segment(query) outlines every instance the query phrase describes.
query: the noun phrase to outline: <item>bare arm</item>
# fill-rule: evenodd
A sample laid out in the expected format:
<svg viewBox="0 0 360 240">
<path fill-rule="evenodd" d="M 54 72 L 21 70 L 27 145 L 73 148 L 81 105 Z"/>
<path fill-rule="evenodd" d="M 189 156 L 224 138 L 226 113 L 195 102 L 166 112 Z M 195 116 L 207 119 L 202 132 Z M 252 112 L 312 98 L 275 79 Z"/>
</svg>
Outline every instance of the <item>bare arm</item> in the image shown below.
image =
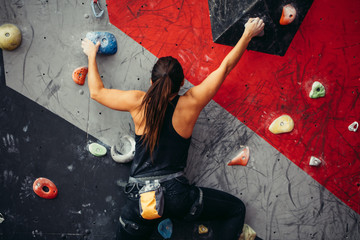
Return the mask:
<svg viewBox="0 0 360 240">
<path fill-rule="evenodd" d="M 196 106 L 200 112 L 204 106 L 213 98 L 219 89 L 225 79 L 232 70 L 237 64 L 245 51 L 248 45 L 252 38 L 262 32 L 264 28 L 264 24 L 262 20 L 258 18 L 250 19 L 246 25 L 244 32 L 241 38 L 236 45 L 228 54 L 224 59 L 218 68 L 213 72 L 200 84 L 190 89 L 186 94 L 193 98 Z"/>
<path fill-rule="evenodd" d="M 114 89 L 109 89 L 105 88 L 101 79 L 98 69 L 96 61 L 96 54 L 100 45 L 99 41 L 95 46 L 89 39 L 84 39 L 82 42 L 82 47 L 84 52 L 88 57 L 88 84 L 91 98 L 95 100 L 101 104 L 110 108 L 121 111 L 128 111 L 130 112 L 138 106 L 145 92 L 139 91 L 126 91 Z"/>
</svg>

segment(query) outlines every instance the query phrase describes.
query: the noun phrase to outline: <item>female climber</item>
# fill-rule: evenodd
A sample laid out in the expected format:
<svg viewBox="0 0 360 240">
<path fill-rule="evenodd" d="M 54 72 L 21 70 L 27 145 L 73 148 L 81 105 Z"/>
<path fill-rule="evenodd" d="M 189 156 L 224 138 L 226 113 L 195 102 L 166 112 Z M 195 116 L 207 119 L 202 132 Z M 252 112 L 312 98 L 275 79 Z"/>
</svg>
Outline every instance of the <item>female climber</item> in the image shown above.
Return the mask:
<svg viewBox="0 0 360 240">
<path fill-rule="evenodd" d="M 244 228 L 245 207 L 242 201 L 236 197 L 222 191 L 190 185 L 183 174 L 187 159 L 188 151 L 194 126 L 201 111 L 215 95 L 227 76 L 237 64 L 252 38 L 260 34 L 264 28 L 264 22 L 258 18 L 251 18 L 246 25 L 242 36 L 236 45 L 227 55 L 217 69 L 198 85 L 191 88 L 183 95 L 178 95 L 179 89 L 184 83 L 184 77 L 183 70 L 179 62 L 174 57 L 161 57 L 153 67 L 151 75 L 151 85 L 147 92 L 133 90 L 127 91 L 105 88 L 98 71 L 96 60 L 96 56 L 100 43 L 93 44 L 89 39 L 82 40 L 82 47 L 84 52 L 88 57 L 88 84 L 91 98 L 112 109 L 130 112 L 134 122 L 136 147 L 135 154 L 131 167 L 129 181 L 124 190 L 128 198 L 119 218 L 120 225 L 117 238 L 122 240 L 141 239 L 149 239 L 159 222 L 167 218 L 180 219 L 187 221 L 217 221 L 216 225 L 212 230 L 215 239 L 254 239 L 255 235 L 246 224 Z"/>
</svg>

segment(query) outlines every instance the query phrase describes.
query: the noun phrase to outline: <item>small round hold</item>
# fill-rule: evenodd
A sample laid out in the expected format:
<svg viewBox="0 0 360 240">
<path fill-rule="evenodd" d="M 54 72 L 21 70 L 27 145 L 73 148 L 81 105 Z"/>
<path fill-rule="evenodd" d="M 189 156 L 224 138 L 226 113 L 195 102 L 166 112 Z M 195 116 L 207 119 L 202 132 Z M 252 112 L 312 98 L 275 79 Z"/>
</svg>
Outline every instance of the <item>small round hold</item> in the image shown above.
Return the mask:
<svg viewBox="0 0 360 240">
<path fill-rule="evenodd" d="M 20 46 L 22 39 L 21 32 L 18 27 L 13 24 L 4 24 L 0 26 L 0 48 L 4 49 L 5 50 L 11 51 L 15 49 Z"/>
<path fill-rule="evenodd" d="M 100 157 L 106 155 L 107 151 L 105 147 L 97 143 L 92 143 L 89 145 L 89 149 L 90 153 L 94 155 L 95 156 Z"/>
<path fill-rule="evenodd" d="M 87 19 L 89 18 L 89 14 L 84 14 L 84 18 Z"/>
<path fill-rule="evenodd" d="M 62 239 L 66 239 L 66 234 L 62 233 L 61 236 Z"/>
<path fill-rule="evenodd" d="M 79 92 L 80 95 L 83 95 L 84 94 L 84 90 L 80 89 Z"/>
<path fill-rule="evenodd" d="M 40 197 L 47 199 L 52 199 L 56 197 L 58 193 L 58 191 L 56 185 L 50 180 L 49 179 L 40 177 L 35 180 L 33 184 L 33 191 Z"/>
<path fill-rule="evenodd" d="M 89 229 L 86 229 L 85 232 L 85 234 L 89 235 L 91 232 Z"/>
</svg>

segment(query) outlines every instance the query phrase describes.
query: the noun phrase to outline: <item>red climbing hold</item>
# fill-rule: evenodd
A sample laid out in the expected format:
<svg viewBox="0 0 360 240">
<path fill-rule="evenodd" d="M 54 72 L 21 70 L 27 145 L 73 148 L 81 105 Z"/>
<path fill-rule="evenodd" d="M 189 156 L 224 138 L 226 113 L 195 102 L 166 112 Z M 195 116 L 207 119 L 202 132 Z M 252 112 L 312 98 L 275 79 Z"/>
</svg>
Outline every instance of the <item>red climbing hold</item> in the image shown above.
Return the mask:
<svg viewBox="0 0 360 240">
<path fill-rule="evenodd" d="M 293 22 L 296 17 L 296 10 L 294 6 L 290 4 L 286 4 L 288 5 L 283 6 L 282 15 L 279 22 L 282 25 L 287 25 Z"/>
<path fill-rule="evenodd" d="M 229 166 L 234 165 L 239 165 L 246 166 L 248 162 L 249 158 L 249 147 L 247 146 L 243 148 L 238 155 L 231 160 L 228 164 Z"/>
<path fill-rule="evenodd" d="M 72 77 L 75 83 L 80 84 L 78 85 L 83 85 L 85 82 L 86 76 L 88 72 L 88 68 L 86 67 L 80 67 L 75 69 L 72 75 Z"/>
<path fill-rule="evenodd" d="M 47 199 L 52 199 L 56 197 L 58 193 L 57 187 L 55 185 L 52 181 L 46 178 L 43 178 L 39 177 L 41 178 L 36 179 L 33 184 L 33 189 L 36 194 L 40 197 Z"/>
</svg>

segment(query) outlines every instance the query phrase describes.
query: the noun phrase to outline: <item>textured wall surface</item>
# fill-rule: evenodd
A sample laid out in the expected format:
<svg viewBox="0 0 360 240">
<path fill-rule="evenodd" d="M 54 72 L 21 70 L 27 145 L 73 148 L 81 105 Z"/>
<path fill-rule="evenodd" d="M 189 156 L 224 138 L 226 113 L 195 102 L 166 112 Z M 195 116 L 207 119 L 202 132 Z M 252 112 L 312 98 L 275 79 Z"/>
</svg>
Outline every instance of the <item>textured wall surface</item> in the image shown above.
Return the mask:
<svg viewBox="0 0 360 240">
<path fill-rule="evenodd" d="M 79 44 L 88 31 L 109 31 L 117 37 L 118 51 L 114 56 L 101 56 L 97 57 L 100 73 L 106 86 L 113 88 L 146 90 L 149 85 L 150 71 L 161 49 L 171 45 L 155 40 L 150 52 L 144 48 L 145 42 L 152 40 L 143 34 L 141 44 L 108 22 L 107 10 L 102 18 L 96 19 L 92 14 L 89 1 L 48 1 L 42 0 L 14 1 L 0 0 L 0 23 L 10 22 L 18 25 L 24 35 L 21 47 L 11 52 L 3 51 L 4 68 L 1 68 L 0 107 L 0 212 L 6 220 L 0 224 L 0 239 L 114 239 L 121 207 L 125 198 L 119 185 L 127 179 L 129 166 L 113 162 L 110 155 L 98 159 L 87 152 L 87 144 L 94 141 L 104 144 L 108 149 L 111 145 L 118 144 L 121 136 L 134 133 L 133 125 L 129 114 L 107 109 L 90 99 L 87 86 L 76 85 L 70 77 L 75 68 L 86 65 L 86 59 Z M 251 124 L 251 129 L 223 107 L 213 100 L 203 111 L 194 130 L 186 174 L 191 181 L 199 185 L 224 190 L 241 198 L 247 206 L 246 222 L 256 230 L 263 239 L 360 239 L 360 217 L 358 213 L 333 194 L 260 136 Z M 42 200 L 32 192 L 32 183 L 38 177 L 46 177 L 54 181 L 60 192 L 55 200 Z M 251 156 L 247 167 L 238 166 L 230 167 L 225 164 L 237 153 L 240 145 L 249 145 Z M 204 61 L 194 63 L 203 73 L 184 63 L 188 79 L 203 74 L 213 67 L 211 60 L 209 68 Z M 176 222 L 173 239 L 186 239 L 192 228 L 183 223 Z M 264 56 L 246 55 L 241 66 L 251 65 L 250 60 L 260 62 Z M 179 7 L 197 7 L 189 2 L 176 1 L 172 6 Z M 161 19 L 174 20 L 171 14 L 164 11 Z M 171 47 L 187 52 L 187 46 L 175 45 Z M 141 8 L 141 1 L 129 1 L 129 8 L 136 3 Z M 130 27 L 135 23 L 124 17 L 123 21 Z M 182 92 L 193 85 L 188 81 Z M 105 1 L 99 2 L 106 10 Z M 163 1 L 152 1 L 153 6 Z M 226 93 L 216 97 L 226 98 Z"/>
</svg>

